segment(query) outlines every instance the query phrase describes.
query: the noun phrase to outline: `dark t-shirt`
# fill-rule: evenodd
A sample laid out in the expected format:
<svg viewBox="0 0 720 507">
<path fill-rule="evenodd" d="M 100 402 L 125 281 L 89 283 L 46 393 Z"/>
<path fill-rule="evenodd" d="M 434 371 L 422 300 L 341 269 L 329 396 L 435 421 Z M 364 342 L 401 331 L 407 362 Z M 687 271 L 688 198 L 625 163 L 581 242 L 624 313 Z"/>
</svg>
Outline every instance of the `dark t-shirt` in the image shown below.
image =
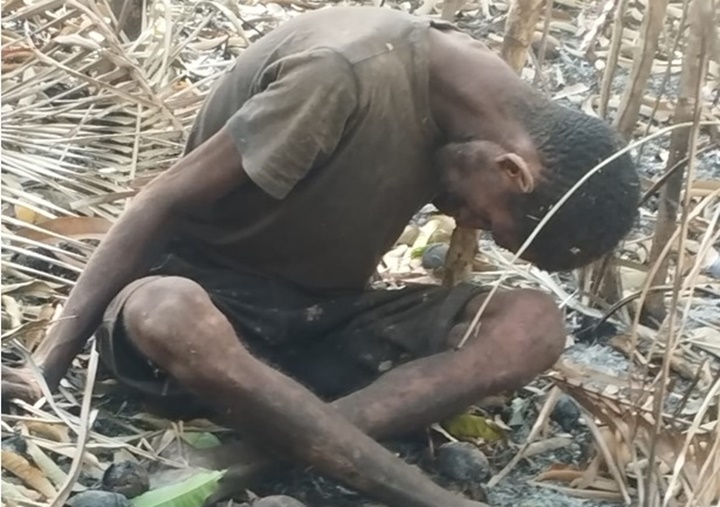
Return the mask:
<svg viewBox="0 0 720 507">
<path fill-rule="evenodd" d="M 182 238 L 221 265 L 263 272 L 315 290 L 350 290 L 364 287 L 383 254 L 390 248 L 414 213 L 433 198 L 439 188 L 439 178 L 431 159 L 439 138 L 428 107 L 428 31 L 436 23 L 390 9 L 366 7 L 331 7 L 300 16 L 278 27 L 244 51 L 232 69 L 220 79 L 207 99 L 190 134 L 187 151 L 194 149 L 224 126 L 231 132 L 252 183 L 233 190 L 219 202 L 195 214 L 182 228 Z"/>
</svg>

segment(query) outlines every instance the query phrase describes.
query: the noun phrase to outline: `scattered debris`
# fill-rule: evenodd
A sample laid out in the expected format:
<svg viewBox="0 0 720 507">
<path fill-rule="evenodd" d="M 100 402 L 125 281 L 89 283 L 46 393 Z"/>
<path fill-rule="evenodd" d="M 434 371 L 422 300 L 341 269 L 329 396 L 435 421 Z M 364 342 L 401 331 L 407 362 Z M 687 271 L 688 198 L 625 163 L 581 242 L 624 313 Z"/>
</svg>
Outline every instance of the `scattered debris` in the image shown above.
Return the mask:
<svg viewBox="0 0 720 507">
<path fill-rule="evenodd" d="M 486 467 L 446 475 L 486 483 L 490 470 L 499 470 L 486 489 L 492 507 L 601 507 L 630 497 L 633 504 L 710 506 L 720 497 L 717 475 L 720 390 L 720 262 L 717 254 L 720 207 L 718 141 L 720 62 L 711 56 L 701 94 L 702 102 L 693 181 L 687 189 L 686 241 L 667 241 L 668 277 L 665 285 L 649 287 L 649 252 L 658 211 L 657 193 L 667 179 L 670 150 L 665 130 L 673 120 L 683 52 L 684 1 L 671 0 L 631 134 L 639 144 L 631 152 L 642 170 L 645 196 L 637 229 L 616 254 L 622 298 L 605 301 L 587 272 L 550 276 L 522 262 L 510 264 L 511 256 L 481 234 L 471 274 L 474 281 L 490 285 L 506 274 L 505 287 L 531 287 L 551 293 L 565 310 L 571 334 L 565 359 L 546 375 L 481 415 L 502 439 L 454 426 L 432 434 L 437 444 L 438 465 L 449 449 L 464 449 Z M 133 195 L 180 154 L 188 128 L 214 80 L 247 45 L 282 22 L 308 9 L 325 8 L 323 3 L 296 0 L 235 2 L 151 2 L 140 36 L 133 42 L 116 29 L 107 0 L 94 1 L 92 10 L 75 2 L 10 2 L 3 8 L 2 97 L 2 282 L 3 364 L 16 364 L 38 347 L 93 249 Z M 2 419 L 2 499 L 5 504 L 48 506 L 66 489 L 74 506 L 130 505 L 125 496 L 93 490 L 119 470 L 111 464 L 132 461 L 149 467 L 151 490 L 132 499 L 134 507 L 158 507 L 171 497 L 207 497 L 223 471 L 189 468 L 183 455 L 163 452 L 180 442 L 207 448 L 223 440 L 223 430 L 200 420 L 181 424 L 153 417 L 132 401 L 107 395 L 114 381 L 98 377 L 91 411 L 80 412 L 90 353 L 79 355 L 56 396 L 33 405 L 3 399 L 13 411 Z M 547 25 L 543 7 L 533 40 L 533 53 L 521 74 L 559 102 L 614 121 L 621 105 L 648 0 L 554 0 Z M 455 223 L 430 207 L 422 211 L 378 270 L 380 284 L 391 286 L 408 281 L 439 283 L 442 275 L 433 269 L 448 244 Z M 457 5 L 456 22 L 499 51 L 509 4 L 504 0 L 483 0 Z M 676 279 L 680 288 L 673 327 L 667 319 L 655 327 L 640 321 L 639 311 L 650 288 L 669 301 Z M 305 489 L 322 490 L 327 504 L 357 507 L 365 502 L 331 483 L 301 475 Z M 386 7 L 419 13 L 420 2 L 387 2 Z M 151 472 L 159 467 L 179 473 L 164 482 Z M 426 15 L 439 16 L 443 4 L 425 1 Z M 276 488 L 312 504 L 284 484 Z M 555 434 L 551 419 L 574 438 Z M 410 461 L 425 448 L 402 455 Z M 612 30 L 616 11 L 623 22 Z M 130 497 L 145 487 L 124 490 Z M 671 371 L 662 375 L 665 356 Z"/>
</svg>

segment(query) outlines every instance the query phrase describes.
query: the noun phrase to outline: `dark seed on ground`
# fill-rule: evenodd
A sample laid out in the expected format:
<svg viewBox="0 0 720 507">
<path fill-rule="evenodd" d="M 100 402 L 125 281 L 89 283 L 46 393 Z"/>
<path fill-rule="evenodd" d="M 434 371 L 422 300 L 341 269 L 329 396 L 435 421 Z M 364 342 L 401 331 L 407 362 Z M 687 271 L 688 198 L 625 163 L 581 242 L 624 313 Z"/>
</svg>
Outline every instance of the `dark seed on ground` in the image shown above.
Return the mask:
<svg viewBox="0 0 720 507">
<path fill-rule="evenodd" d="M 572 398 L 567 395 L 561 395 L 557 402 L 557 403 L 551 414 L 551 419 L 560 425 L 564 432 L 569 432 L 576 428 L 580 417 L 580 410 Z"/>
<path fill-rule="evenodd" d="M 556 38 L 550 35 L 546 38 L 545 59 L 549 61 L 557 59 L 560 55 L 559 49 L 561 45 L 560 41 Z M 531 44 L 531 46 L 536 56 L 539 56 L 542 44 L 543 37 L 541 33 L 536 33 L 533 37 Z"/>
<path fill-rule="evenodd" d="M 1 445 L 3 450 L 10 451 L 22 455 L 27 452 L 27 444 L 22 436 L 18 435 L 13 436 L 3 440 Z"/>
<path fill-rule="evenodd" d="M 265 497 L 258 500 L 252 504 L 252 507 L 306 507 L 306 505 L 299 501 L 291 497 L 283 495 L 275 495 L 271 496 Z"/>
<path fill-rule="evenodd" d="M 482 451 L 472 444 L 467 442 L 453 442 L 444 444 L 438 448 L 437 455 L 437 466 L 439 471 L 443 474 L 452 479 L 465 482 L 470 481 L 482 481 L 487 479 L 491 474 L 489 461 Z"/>
<path fill-rule="evenodd" d="M 80 493 L 69 500 L 67 504 L 71 507 L 131 507 L 129 500 L 124 496 L 113 492 L 89 490 Z"/>
<path fill-rule="evenodd" d="M 449 249 L 449 245 L 444 243 L 436 243 L 428 246 L 424 251 L 421 259 L 422 267 L 426 269 L 441 269 L 445 264 L 445 260 Z"/>
<path fill-rule="evenodd" d="M 142 466 L 131 461 L 125 461 L 111 465 L 105 472 L 103 476 L 102 483 L 105 490 L 123 495 L 129 498 L 133 498 L 142 494 L 149 490 L 149 479 L 147 470 Z"/>
</svg>

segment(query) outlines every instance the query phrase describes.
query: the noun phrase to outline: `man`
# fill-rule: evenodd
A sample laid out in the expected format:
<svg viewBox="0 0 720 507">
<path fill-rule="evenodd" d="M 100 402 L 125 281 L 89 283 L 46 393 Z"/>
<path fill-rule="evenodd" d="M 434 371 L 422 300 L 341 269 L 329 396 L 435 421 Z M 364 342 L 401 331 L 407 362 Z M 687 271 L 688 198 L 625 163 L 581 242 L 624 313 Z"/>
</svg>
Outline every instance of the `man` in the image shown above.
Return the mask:
<svg viewBox="0 0 720 507">
<path fill-rule="evenodd" d="M 563 318 L 551 298 L 529 289 L 498 293 L 487 306 L 479 329 L 461 350 L 454 349 L 485 296 L 481 287 L 465 284 L 455 288 L 415 286 L 393 291 L 370 291 L 366 285 L 380 259 L 418 208 L 431 201 L 464 226 L 488 230 L 500 245 L 515 251 L 554 203 L 587 171 L 621 147 L 617 137 L 603 122 L 549 102 L 527 86 L 487 46 L 448 26 L 388 9 L 336 7 L 305 14 L 281 26 L 247 49 L 209 95 L 191 132 L 184 157 L 139 193 L 93 255 L 37 358 L 51 387 L 55 388 L 74 357 L 96 330 L 102 359 L 122 382 L 167 400 L 198 400 L 233 428 L 250 435 L 276 455 L 308 465 L 390 506 L 456 507 L 480 505 L 447 492 L 374 441 L 419 429 L 459 412 L 487 394 L 520 387 L 554 363 L 564 348 Z M 572 270 L 608 253 L 632 227 L 638 195 L 638 177 L 626 155 L 597 174 L 555 215 L 525 256 L 543 269 Z M 25 370 L 5 371 L 6 393 L 32 396 L 36 389 Z"/>
</svg>

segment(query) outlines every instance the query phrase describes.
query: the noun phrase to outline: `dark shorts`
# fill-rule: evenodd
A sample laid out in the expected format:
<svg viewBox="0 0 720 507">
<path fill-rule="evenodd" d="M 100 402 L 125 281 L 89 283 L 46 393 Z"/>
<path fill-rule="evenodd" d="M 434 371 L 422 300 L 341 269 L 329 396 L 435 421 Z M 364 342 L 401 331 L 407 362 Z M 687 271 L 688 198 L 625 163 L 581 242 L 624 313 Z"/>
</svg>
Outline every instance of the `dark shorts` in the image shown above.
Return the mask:
<svg viewBox="0 0 720 507">
<path fill-rule="evenodd" d="M 164 276 L 179 276 L 192 279 L 204 288 L 217 308 L 229 319 L 243 343 L 254 355 L 303 384 L 324 399 L 334 399 L 366 385 L 388 370 L 409 360 L 445 350 L 446 338 L 470 299 L 486 290 L 479 285 L 466 284 L 450 289 L 435 285 L 412 285 L 399 289 L 370 290 L 333 296 L 312 294 L 292 285 L 257 274 L 189 263 L 176 255 L 169 255 L 145 277 L 130 284 L 119 293 L 106 310 L 102 324 L 96 335 L 102 362 L 119 381 L 147 395 L 188 398 L 181 386 L 141 355 L 126 335 L 122 320 L 123 307 L 128 298 L 142 286 Z"/>
</svg>

